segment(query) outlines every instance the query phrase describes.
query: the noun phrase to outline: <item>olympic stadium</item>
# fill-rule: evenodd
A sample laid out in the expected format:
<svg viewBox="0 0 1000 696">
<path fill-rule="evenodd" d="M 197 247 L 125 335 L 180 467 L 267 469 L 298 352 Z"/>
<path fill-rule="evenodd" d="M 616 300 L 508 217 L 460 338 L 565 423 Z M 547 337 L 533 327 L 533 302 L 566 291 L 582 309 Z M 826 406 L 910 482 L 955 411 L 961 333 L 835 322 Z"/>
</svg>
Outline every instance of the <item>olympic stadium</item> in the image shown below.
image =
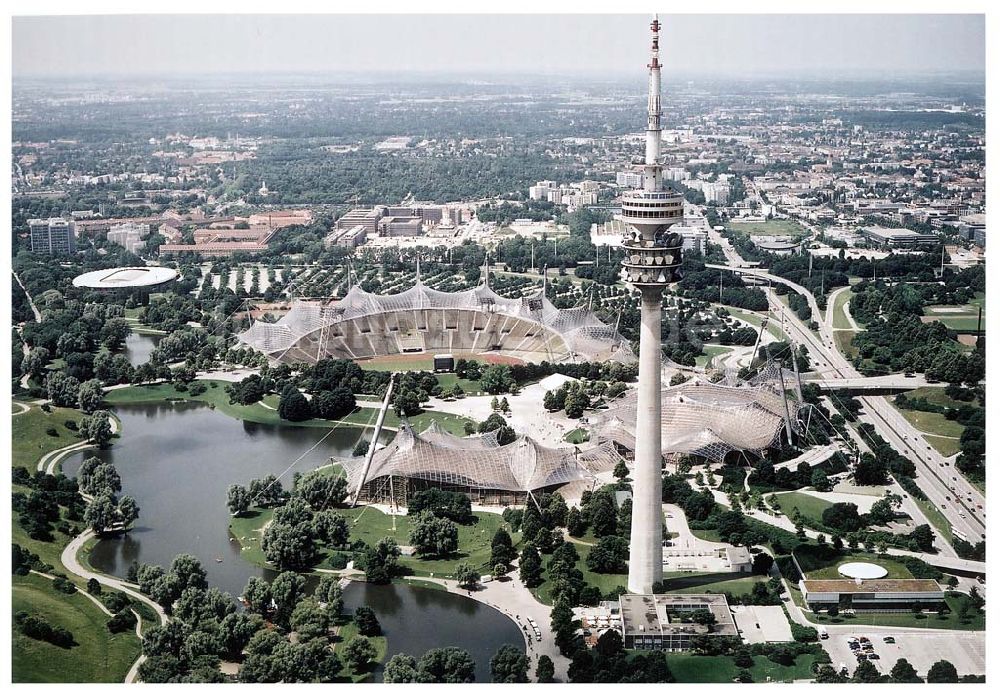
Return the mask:
<svg viewBox="0 0 1000 696">
<path fill-rule="evenodd" d="M 409 495 L 421 489 L 430 488 L 457 491 L 469 496 L 475 504 L 502 505 L 523 504 L 532 492 L 557 490 L 564 485 L 594 482 L 597 474 L 611 471 L 620 458 L 612 445 L 605 443 L 582 451 L 576 448 L 553 448 L 542 446 L 524 434 L 506 445 L 499 445 L 494 432 L 463 438 L 448 433 L 435 422 L 418 435 L 405 421 L 391 442 L 374 453 L 369 468 L 365 467 L 365 456 L 341 460 L 351 491 L 359 491 L 358 500 L 404 506 Z"/>
<path fill-rule="evenodd" d="M 456 292 L 439 291 L 424 285 L 419 279 L 414 286 L 398 294 L 380 295 L 355 286 L 341 299 L 328 302 L 295 301 L 288 313 L 273 323 L 257 321 L 238 337 L 243 344 L 263 352 L 272 362 L 313 363 L 326 358 L 363 360 L 393 355 L 445 353 L 468 356 L 503 356 L 526 362 L 578 362 L 599 361 L 634 362 L 636 358 L 627 342 L 614 327 L 606 325 L 588 308 L 557 309 L 544 295 L 544 288 L 534 295 L 515 299 L 504 298 L 490 288 L 487 274 L 485 282 L 472 289 Z"/>
</svg>

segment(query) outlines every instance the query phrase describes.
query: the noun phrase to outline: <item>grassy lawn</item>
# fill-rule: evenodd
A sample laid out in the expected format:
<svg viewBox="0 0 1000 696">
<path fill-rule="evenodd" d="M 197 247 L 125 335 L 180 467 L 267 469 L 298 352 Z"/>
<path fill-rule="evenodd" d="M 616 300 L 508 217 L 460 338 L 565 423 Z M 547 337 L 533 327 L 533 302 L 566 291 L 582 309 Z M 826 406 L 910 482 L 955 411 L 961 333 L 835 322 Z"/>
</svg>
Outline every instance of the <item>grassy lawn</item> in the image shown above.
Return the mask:
<svg viewBox="0 0 1000 696">
<path fill-rule="evenodd" d="M 453 373 L 444 373 L 437 375 L 438 382 L 443 389 L 447 389 L 457 384 L 461 387 L 466 394 L 471 395 L 479 395 L 483 394 L 479 380 L 462 379 Z"/>
<path fill-rule="evenodd" d="M 925 438 L 942 456 L 949 457 L 958 453 L 961 451 L 960 442 L 957 438 L 950 438 L 930 435 L 926 435 Z"/>
<path fill-rule="evenodd" d="M 944 515 L 933 503 L 928 500 L 920 500 L 914 497 L 913 501 L 925 515 L 938 534 L 944 537 L 950 544 L 952 540 L 951 526 Z"/>
<path fill-rule="evenodd" d="M 576 564 L 576 568 L 582 572 L 585 584 L 595 586 L 599 589 L 602 594 L 606 594 L 621 586 L 627 586 L 627 574 L 601 574 L 592 572 L 587 568 L 585 560 L 591 548 L 590 546 L 574 543 L 580 559 Z M 542 584 L 531 590 L 537 599 L 543 603 L 550 606 L 553 602 L 547 569 L 544 573 L 544 580 Z M 543 568 L 547 568 L 551 555 L 543 553 L 542 558 Z"/>
<path fill-rule="evenodd" d="M 833 504 L 821 498 L 798 492 L 775 493 L 782 512 L 791 520 L 795 508 L 797 507 L 807 526 L 814 526 L 808 523 L 812 520 L 822 526 L 822 513 Z"/>
<path fill-rule="evenodd" d="M 851 343 L 856 333 L 853 331 L 835 331 L 834 336 L 835 344 L 838 351 L 846 358 L 852 359 L 858 355 L 858 349 Z"/>
<path fill-rule="evenodd" d="M 964 430 L 964 426 L 955 421 L 949 420 L 942 414 L 931 412 L 901 408 L 897 407 L 897 411 L 906 418 L 909 423 L 919 430 L 926 433 L 946 437 L 959 438 Z"/>
<path fill-rule="evenodd" d="M 670 669 L 678 683 L 728 683 L 733 681 L 741 670 L 733 662 L 733 658 L 726 656 L 714 656 L 696 655 L 689 653 L 668 653 L 667 660 Z M 755 655 L 753 667 L 748 668 L 755 682 L 787 682 L 814 678 L 812 668 L 816 655 L 806 653 L 797 657 L 795 663 L 787 667 L 776 663 L 763 656 Z"/>
<path fill-rule="evenodd" d="M 809 231 L 794 220 L 770 220 L 762 222 L 740 222 L 732 221 L 728 225 L 733 231 L 746 233 L 752 236 L 782 236 L 803 237 L 808 235 Z"/>
<path fill-rule="evenodd" d="M 924 399 L 930 403 L 941 406 L 959 408 L 967 404 L 963 402 L 951 398 L 945 393 L 945 389 L 941 387 L 929 387 L 922 387 L 905 392 L 905 396 L 909 399 L 914 400 Z M 975 406 L 979 405 L 978 399 L 975 399 L 968 403 Z"/>
<path fill-rule="evenodd" d="M 705 592 L 720 593 L 729 593 L 733 595 L 742 595 L 750 592 L 755 582 L 766 582 L 769 577 L 755 575 L 748 573 L 733 574 L 729 573 L 697 573 L 678 571 L 663 573 L 668 593 L 701 593 Z"/>
<path fill-rule="evenodd" d="M 375 668 L 386 659 L 387 647 L 387 638 L 383 636 L 368 637 L 376 650 L 376 655 L 373 661 L 369 663 L 367 670 L 356 675 L 345 662 L 343 668 L 339 674 L 341 679 L 357 683 L 366 681 L 370 679 Z M 358 634 L 357 626 L 352 621 L 339 628 L 338 639 L 334 644 L 334 653 L 340 653 L 347 642 Z"/>
<path fill-rule="evenodd" d="M 76 433 L 65 426 L 66 420 L 72 420 L 79 424 L 83 417 L 83 413 L 75 409 L 53 407 L 51 413 L 46 413 L 37 406 L 32 405 L 29 412 L 12 417 L 11 424 L 11 462 L 13 467 L 23 467 L 33 473 L 41 456 L 57 449 L 81 442 Z M 45 432 L 50 428 L 54 428 L 57 434 L 53 436 Z"/>
<path fill-rule="evenodd" d="M 763 323 L 764 316 L 755 312 L 725 305 L 732 316 L 754 326 L 755 328 L 760 329 Z M 787 340 L 787 337 L 780 327 L 780 323 L 776 321 L 769 321 L 766 331 L 777 340 Z"/>
<path fill-rule="evenodd" d="M 947 327 L 960 333 L 968 333 L 975 332 L 979 326 L 978 313 L 967 315 L 945 314 L 929 314 L 921 317 L 921 321 L 927 323 L 938 321 Z M 984 315 L 983 326 L 985 327 L 986 320 Z"/>
<path fill-rule="evenodd" d="M 854 296 L 852 290 L 845 290 L 838 295 L 835 302 L 833 312 L 833 329 L 845 329 L 849 330 L 853 328 L 848 319 L 844 309 L 845 304 Z"/>
<path fill-rule="evenodd" d="M 69 648 L 57 647 L 46 642 L 27 637 L 14 630 L 12 644 L 12 681 L 17 682 L 94 682 L 121 683 L 140 652 L 139 641 L 132 630 L 114 635 L 106 627 L 107 616 L 88 599 L 80 594 L 66 595 L 54 589 L 49 580 L 33 575 L 12 577 L 12 612 L 23 611 L 42 617 L 52 625 L 70 630 L 76 644 Z"/>
<path fill-rule="evenodd" d="M 925 614 L 915 615 L 911 613 L 888 614 L 874 613 L 870 614 L 860 613 L 846 617 L 841 615 L 831 618 L 825 613 L 811 613 L 811 620 L 817 623 L 836 625 L 858 625 L 925 628 L 929 630 L 960 630 L 981 631 L 985 630 L 986 616 L 981 613 L 972 613 L 965 623 L 959 621 L 958 612 L 962 599 L 946 594 L 945 600 L 950 610 L 948 614 Z"/>
<path fill-rule="evenodd" d="M 729 346 L 711 345 L 706 345 L 702 348 L 705 354 L 696 357 L 696 365 L 699 367 L 703 367 L 710 362 L 713 358 L 720 357 L 732 352 L 733 348 Z"/>
<path fill-rule="evenodd" d="M 590 440 L 589 432 L 583 428 L 575 428 L 567 433 L 564 437 L 564 440 L 572 444 L 582 444 Z"/>
<path fill-rule="evenodd" d="M 887 578 L 896 579 L 913 579 L 912 575 L 904 565 L 893 557 L 861 552 L 848 552 L 828 558 L 816 553 L 817 547 L 809 545 L 804 545 L 795 550 L 795 556 L 807 578 L 813 580 L 836 579 L 843 579 L 838 570 L 839 565 L 851 562 L 864 562 L 876 564 L 888 570 Z"/>
<path fill-rule="evenodd" d="M 261 538 L 264 528 L 271 520 L 273 513 L 272 509 L 252 508 L 243 515 L 238 517 L 230 517 L 229 529 L 230 535 L 241 544 L 241 555 L 249 562 L 262 567 L 268 566 L 261 548 Z"/>
</svg>

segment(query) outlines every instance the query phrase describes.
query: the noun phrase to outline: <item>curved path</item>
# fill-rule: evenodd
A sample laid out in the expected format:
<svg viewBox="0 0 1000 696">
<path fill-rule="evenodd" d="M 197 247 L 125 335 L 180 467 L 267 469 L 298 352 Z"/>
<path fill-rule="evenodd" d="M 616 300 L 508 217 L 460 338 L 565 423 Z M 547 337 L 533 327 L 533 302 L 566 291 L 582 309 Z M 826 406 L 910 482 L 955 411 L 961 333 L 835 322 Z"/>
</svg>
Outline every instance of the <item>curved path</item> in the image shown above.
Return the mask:
<svg viewBox="0 0 1000 696">
<path fill-rule="evenodd" d="M 73 452 L 93 447 L 93 445 L 88 439 L 50 452 L 41 457 L 37 466 L 37 471 L 43 471 L 51 475 L 55 473 L 55 467 L 64 456 Z M 119 424 L 117 418 L 113 416 L 109 417 L 112 435 L 119 433 Z"/>
</svg>

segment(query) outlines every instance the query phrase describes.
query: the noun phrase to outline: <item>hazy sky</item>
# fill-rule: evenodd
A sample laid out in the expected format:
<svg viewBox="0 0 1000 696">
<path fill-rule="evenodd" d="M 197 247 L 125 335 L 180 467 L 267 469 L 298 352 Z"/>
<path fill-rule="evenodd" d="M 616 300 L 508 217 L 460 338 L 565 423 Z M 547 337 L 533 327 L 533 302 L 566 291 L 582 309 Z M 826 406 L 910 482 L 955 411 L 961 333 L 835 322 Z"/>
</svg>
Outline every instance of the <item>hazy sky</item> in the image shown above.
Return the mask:
<svg viewBox="0 0 1000 696">
<path fill-rule="evenodd" d="M 648 48 L 648 16 L 638 15 L 128 15 L 124 16 L 13 17 L 13 72 L 15 76 L 105 74 L 248 72 L 434 71 L 496 73 L 616 73 L 644 69 Z M 983 15 L 662 15 L 666 72 L 723 74 L 821 72 L 834 76 L 840 71 L 876 74 L 985 69 L 985 29 Z"/>
</svg>

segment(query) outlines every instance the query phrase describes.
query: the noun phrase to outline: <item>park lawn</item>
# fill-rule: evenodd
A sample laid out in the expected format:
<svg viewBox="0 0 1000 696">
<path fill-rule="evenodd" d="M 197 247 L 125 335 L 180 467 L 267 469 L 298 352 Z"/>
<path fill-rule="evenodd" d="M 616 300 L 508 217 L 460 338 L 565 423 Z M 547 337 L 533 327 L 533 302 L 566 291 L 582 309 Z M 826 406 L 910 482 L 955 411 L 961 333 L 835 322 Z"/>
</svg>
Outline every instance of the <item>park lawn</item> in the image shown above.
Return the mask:
<svg viewBox="0 0 1000 696">
<path fill-rule="evenodd" d="M 241 546 L 241 556 L 251 563 L 261 567 L 270 567 L 265 558 L 261 546 L 261 540 L 264 528 L 271 521 L 274 509 L 253 507 L 240 517 L 230 516 L 229 531 L 231 538 L 235 539 Z"/>
<path fill-rule="evenodd" d="M 564 440 L 572 444 L 581 444 L 589 441 L 590 437 L 588 430 L 584 428 L 576 428 L 566 433 Z"/>
<path fill-rule="evenodd" d="M 699 529 L 691 528 L 691 533 L 698 539 L 715 543 L 721 543 L 722 541 L 721 537 L 718 531 L 713 529 Z"/>
<path fill-rule="evenodd" d="M 924 439 L 936 449 L 942 456 L 949 457 L 959 453 L 961 450 L 959 438 L 952 438 L 930 435 L 925 435 Z"/>
<path fill-rule="evenodd" d="M 80 424 L 84 414 L 76 409 L 52 407 L 51 413 L 45 413 L 39 406 L 31 405 L 29 411 L 11 418 L 11 462 L 13 467 L 24 467 L 30 472 L 34 472 L 40 458 L 51 451 L 81 442 L 76 433 L 65 426 L 67 419 Z M 57 435 L 53 436 L 45 432 L 50 428 L 55 428 Z"/>
<path fill-rule="evenodd" d="M 678 683 L 732 683 L 741 669 L 736 667 L 731 656 L 709 656 L 683 652 L 667 654 L 667 664 Z M 752 675 L 754 682 L 789 682 L 795 680 L 805 680 L 814 678 L 813 670 L 816 655 L 809 653 L 797 656 L 794 665 L 786 666 L 780 665 L 761 655 L 753 655 L 754 663 L 748 670 Z"/>
<path fill-rule="evenodd" d="M 452 373 L 437 374 L 438 383 L 443 389 L 448 389 L 458 384 L 467 395 L 481 395 L 484 393 L 479 380 L 472 380 L 459 378 L 456 374 Z"/>
<path fill-rule="evenodd" d="M 838 295 L 835 302 L 833 312 L 833 329 L 843 329 L 847 330 L 854 329 L 847 317 L 844 307 L 853 295 L 852 290 L 845 290 Z"/>
<path fill-rule="evenodd" d="M 823 512 L 833 505 L 829 501 L 803 493 L 796 492 L 776 493 L 775 495 L 780 505 L 781 512 L 790 519 L 793 519 L 794 509 L 798 509 L 807 526 L 815 528 L 817 524 L 822 527 Z"/>
<path fill-rule="evenodd" d="M 853 331 L 835 331 L 834 336 L 835 344 L 838 351 L 845 357 L 849 359 L 855 358 L 858 353 L 858 349 L 852 345 L 852 341 L 857 332 Z"/>
<path fill-rule="evenodd" d="M 959 438 L 964 430 L 964 426 L 957 422 L 946 418 L 943 414 L 897 407 L 897 411 L 913 426 L 924 433 L 950 438 Z"/>
<path fill-rule="evenodd" d="M 731 230 L 755 236 L 781 236 L 804 237 L 810 234 L 808 230 L 794 220 L 768 220 L 763 222 L 741 222 L 733 221 L 728 224 Z"/>
<path fill-rule="evenodd" d="M 704 367 L 715 358 L 726 355 L 734 350 L 731 346 L 711 345 L 703 345 L 704 355 L 695 356 L 696 366 L 700 367 Z"/>
<path fill-rule="evenodd" d="M 935 614 L 891 613 L 858 613 L 854 615 L 830 617 L 825 613 L 818 613 L 809 612 L 812 622 L 833 625 L 856 625 L 925 628 L 929 630 L 954 630 L 983 631 L 986 627 L 986 618 L 984 613 L 974 612 L 964 623 L 959 620 L 958 613 L 962 599 L 946 593 L 945 600 L 950 610 L 946 615 Z"/>
<path fill-rule="evenodd" d="M 851 562 L 864 562 L 876 564 L 885 568 L 888 572 L 887 578 L 894 579 L 913 579 L 912 575 L 903 563 L 890 556 L 847 551 L 828 560 L 818 555 L 814 556 L 811 552 L 818 547 L 810 545 L 802 545 L 795 550 L 794 554 L 802 570 L 806 575 L 808 579 L 815 580 L 843 579 L 838 570 L 839 565 Z"/>
<path fill-rule="evenodd" d="M 427 428 L 433 422 L 437 423 L 453 435 L 466 436 L 465 423 L 476 424 L 473 420 L 459 415 L 430 410 L 424 410 L 417 414 L 405 418 L 417 433 Z M 377 410 L 369 408 L 360 408 L 345 417 L 342 422 L 360 425 L 374 425 L 377 418 Z M 396 415 L 393 410 L 388 410 L 384 422 L 384 428 L 398 429 L 403 419 Z"/>
<path fill-rule="evenodd" d="M 930 323 L 936 321 L 940 322 L 948 328 L 961 333 L 971 333 L 976 331 L 979 327 L 978 312 L 971 314 L 940 314 L 934 313 L 921 316 L 921 321 L 925 323 Z M 985 316 L 982 323 L 985 327 Z"/>
<path fill-rule="evenodd" d="M 929 500 L 923 500 L 913 497 L 913 501 L 923 513 L 934 528 L 937 534 L 944 537 L 947 542 L 951 543 L 953 538 L 951 526 L 944 514 Z"/>
<path fill-rule="evenodd" d="M 467 525 L 458 525 L 459 537 L 459 552 L 447 559 L 432 559 L 415 556 L 400 557 L 400 565 L 407 567 L 413 575 L 451 576 L 459 563 L 469 563 L 486 575 L 493 571 L 487 566 L 491 555 L 492 538 L 497 530 L 507 526 L 500 515 L 482 512 L 474 512 L 477 522 Z M 409 546 L 409 534 L 412 526 L 410 517 L 403 515 L 390 516 L 373 507 L 363 506 L 359 508 L 339 510 L 349 520 L 351 541 L 358 540 L 374 545 L 385 536 L 392 536 L 400 546 Z M 519 533 L 510 533 L 515 546 L 519 541 Z M 393 518 L 395 518 L 395 531 L 393 527 Z"/>
<path fill-rule="evenodd" d="M 928 386 L 911 390 L 904 393 L 907 398 L 913 400 L 924 399 L 930 403 L 941 406 L 955 408 L 960 408 L 966 405 L 978 406 L 979 402 L 977 398 L 969 402 L 962 402 L 952 398 L 945 393 L 945 389 L 941 387 L 932 387 Z"/>
<path fill-rule="evenodd" d="M 755 582 L 767 582 L 769 576 L 750 573 L 698 573 L 679 571 L 672 571 L 663 573 L 667 593 L 727 593 L 737 596 L 750 593 Z"/>
<path fill-rule="evenodd" d="M 727 305 L 724 305 L 732 316 L 745 322 L 753 326 L 759 330 L 763 324 L 764 316 L 755 312 Z M 787 337 L 780 327 L 780 322 L 774 321 L 769 321 L 766 331 L 777 340 L 787 340 Z"/>
<path fill-rule="evenodd" d="M 370 680 L 376 667 L 385 661 L 387 652 L 388 642 L 385 636 L 376 636 L 367 638 L 376 649 L 376 657 L 368 664 L 368 670 L 355 674 L 342 658 L 344 664 L 339 676 L 342 680 L 356 683 Z M 339 627 L 338 638 L 334 643 L 334 652 L 339 654 L 348 641 L 359 634 L 356 624 L 352 621 Z"/>
<path fill-rule="evenodd" d="M 589 545 L 574 543 L 580 559 L 576 564 L 576 568 L 582 572 L 585 585 L 597 587 L 601 594 L 605 595 L 620 587 L 626 587 L 628 574 L 605 573 L 593 573 L 586 565 L 586 558 L 591 548 Z M 553 600 L 547 567 L 552 554 L 542 554 L 543 582 L 537 587 L 532 589 L 532 592 L 539 601 L 547 605 L 553 605 Z"/>
<path fill-rule="evenodd" d="M 113 635 L 105 626 L 109 617 L 82 594 L 67 595 L 53 588 L 50 580 L 35 575 L 15 576 L 12 580 L 12 612 L 24 611 L 42 617 L 52 625 L 70 630 L 76 644 L 70 648 L 61 648 L 42 641 L 30 638 L 13 629 L 12 644 L 12 681 L 17 682 L 50 683 L 91 682 L 121 683 L 131 666 L 140 654 L 140 643 L 133 630 Z"/>
</svg>

